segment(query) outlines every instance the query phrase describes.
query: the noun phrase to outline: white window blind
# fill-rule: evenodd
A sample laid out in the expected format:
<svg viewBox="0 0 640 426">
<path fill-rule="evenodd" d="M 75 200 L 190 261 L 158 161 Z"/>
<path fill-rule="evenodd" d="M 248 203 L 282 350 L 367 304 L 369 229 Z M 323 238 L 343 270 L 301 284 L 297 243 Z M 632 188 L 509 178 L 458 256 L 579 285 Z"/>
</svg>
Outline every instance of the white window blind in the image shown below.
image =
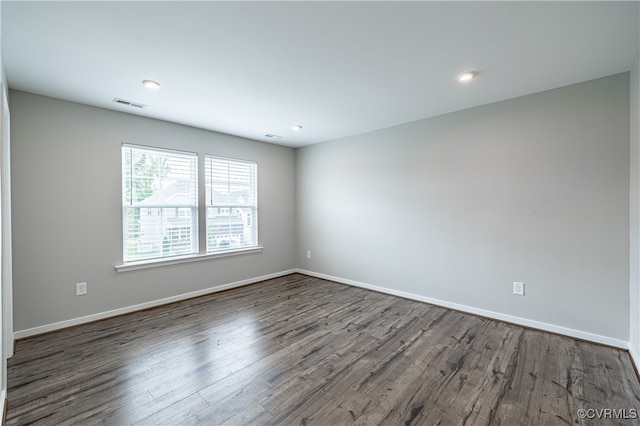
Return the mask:
<svg viewBox="0 0 640 426">
<path fill-rule="evenodd" d="M 212 253 L 243 248 L 258 246 L 257 184 L 257 164 L 253 162 L 206 156 L 205 160 L 206 222 L 206 253 Z"/>
<path fill-rule="evenodd" d="M 122 148 L 123 240 L 123 262 L 130 262 L 171 257 L 198 253 L 197 155 L 193 153 L 165 150 L 124 144 Z"/>
</svg>

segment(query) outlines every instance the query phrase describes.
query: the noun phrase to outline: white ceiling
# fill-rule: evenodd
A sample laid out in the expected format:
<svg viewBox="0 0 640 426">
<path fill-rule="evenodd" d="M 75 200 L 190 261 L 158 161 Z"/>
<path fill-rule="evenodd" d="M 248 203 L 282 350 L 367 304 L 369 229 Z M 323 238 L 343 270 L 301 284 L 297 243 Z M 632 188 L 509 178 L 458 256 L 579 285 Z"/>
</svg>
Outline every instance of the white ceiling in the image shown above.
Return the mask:
<svg viewBox="0 0 640 426">
<path fill-rule="evenodd" d="M 639 2 L 630 2 L 238 2 L 21 2 L 2 1 L 2 51 L 10 88 L 294 147 L 331 140 L 630 70 L 639 49 Z M 479 70 L 478 78 L 465 86 L 455 81 L 456 74 L 468 70 Z M 112 103 L 114 97 L 149 105 L 141 110 Z M 162 88 L 152 92 L 140 83 L 143 79 L 158 80 Z M 277 141 L 263 137 L 270 132 L 284 137 Z M 304 129 L 295 133 L 289 127 L 300 123 Z"/>
</svg>

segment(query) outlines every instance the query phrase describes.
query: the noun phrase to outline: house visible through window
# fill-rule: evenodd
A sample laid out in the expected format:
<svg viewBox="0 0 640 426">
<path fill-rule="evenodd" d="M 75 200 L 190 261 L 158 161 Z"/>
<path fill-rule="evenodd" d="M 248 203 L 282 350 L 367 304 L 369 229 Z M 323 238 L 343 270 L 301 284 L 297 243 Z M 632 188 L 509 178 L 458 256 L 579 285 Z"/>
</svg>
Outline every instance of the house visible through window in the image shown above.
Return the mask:
<svg viewBox="0 0 640 426">
<path fill-rule="evenodd" d="M 128 262 L 192 254 L 198 254 L 197 154 L 128 145 L 122 146 L 123 197 L 123 261 Z"/>
<path fill-rule="evenodd" d="M 213 253 L 226 250 L 254 247 L 258 245 L 257 212 L 257 164 L 253 162 L 206 156 L 205 160 L 206 222 L 206 253 Z"/>
<path fill-rule="evenodd" d="M 198 181 L 198 155 L 193 153 L 122 144 L 123 242 L 123 263 L 146 262 L 179 256 L 209 255 L 245 249 L 258 249 L 257 176 L 257 166 L 255 162 L 209 156 L 204 156 L 204 181 Z M 205 214 L 206 229 L 198 229 L 198 218 Z M 200 191 L 204 191 L 205 206 L 198 203 Z"/>
</svg>

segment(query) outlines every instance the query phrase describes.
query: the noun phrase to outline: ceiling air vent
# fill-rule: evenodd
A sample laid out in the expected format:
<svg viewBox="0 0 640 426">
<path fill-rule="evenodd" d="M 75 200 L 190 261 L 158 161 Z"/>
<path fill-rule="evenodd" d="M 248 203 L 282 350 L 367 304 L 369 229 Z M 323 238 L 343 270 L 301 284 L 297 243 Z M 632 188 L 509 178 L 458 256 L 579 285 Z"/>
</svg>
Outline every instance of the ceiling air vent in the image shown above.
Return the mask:
<svg viewBox="0 0 640 426">
<path fill-rule="evenodd" d="M 282 136 L 277 135 L 273 134 L 265 134 L 264 136 L 268 138 L 277 139 L 282 139 Z"/>
<path fill-rule="evenodd" d="M 146 108 L 148 105 L 143 104 L 130 101 L 118 98 L 113 98 L 113 102 L 123 105 L 132 107 L 140 109 Z"/>
</svg>

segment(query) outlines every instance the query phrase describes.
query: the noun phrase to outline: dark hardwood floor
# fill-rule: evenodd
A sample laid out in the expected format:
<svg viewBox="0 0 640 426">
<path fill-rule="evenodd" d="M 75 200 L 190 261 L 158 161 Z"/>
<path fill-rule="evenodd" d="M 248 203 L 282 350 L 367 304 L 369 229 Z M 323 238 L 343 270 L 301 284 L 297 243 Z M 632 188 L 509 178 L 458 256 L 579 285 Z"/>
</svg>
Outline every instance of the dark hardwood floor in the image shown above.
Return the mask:
<svg viewBox="0 0 640 426">
<path fill-rule="evenodd" d="M 141 425 L 296 424 L 337 425 L 347 424 L 502 425 L 637 425 L 640 414 L 640 385 L 626 352 L 310 277 L 296 274 L 257 284 L 18 341 L 8 369 L 8 425 L 61 425 L 74 424 Z"/>
</svg>

